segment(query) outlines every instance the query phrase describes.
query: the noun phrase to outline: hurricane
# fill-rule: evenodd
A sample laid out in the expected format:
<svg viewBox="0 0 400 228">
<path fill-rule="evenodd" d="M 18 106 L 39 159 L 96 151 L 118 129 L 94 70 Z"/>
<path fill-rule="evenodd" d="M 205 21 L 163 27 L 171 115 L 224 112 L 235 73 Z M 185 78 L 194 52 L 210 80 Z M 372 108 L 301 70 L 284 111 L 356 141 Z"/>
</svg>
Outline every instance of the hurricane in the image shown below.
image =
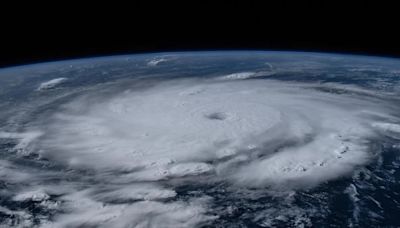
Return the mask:
<svg viewBox="0 0 400 228">
<path fill-rule="evenodd" d="M 205 56 L 167 55 L 132 60 L 125 58 L 114 60 L 145 71 L 160 70 L 150 76 L 138 71 L 132 77 L 120 72 L 108 72 L 102 68 L 105 60 L 77 64 L 76 77 L 63 74 L 46 78 L 36 77 L 37 83 L 28 83 L 29 93 L 16 94 L 6 86 L 1 97 L 9 96 L 16 99 L 17 106 L 3 99 L 0 132 L 0 148 L 2 156 L 0 162 L 1 191 L 0 214 L 2 224 L 23 227 L 235 227 L 313 226 L 328 220 L 334 223 L 335 198 L 349 203 L 342 220 L 349 226 L 363 224 L 361 214 L 373 215 L 371 211 L 364 208 L 367 203 L 375 204 L 381 213 L 373 212 L 377 223 L 387 216 L 377 193 L 368 195 L 361 192 L 374 188 L 374 173 L 383 172 L 385 178 L 395 184 L 398 177 L 398 155 L 390 155 L 391 169 L 382 168 L 388 148 L 396 151 L 400 137 L 399 99 L 396 91 L 334 80 L 300 80 L 304 74 L 312 74 L 328 67 L 316 60 L 294 64 L 288 60 L 283 67 L 268 60 L 268 53 L 256 58 L 265 61 L 261 66 L 223 71 L 213 69 L 208 73 L 198 70 L 195 76 L 186 76 L 175 62 L 190 57 L 199 62 Z M 71 73 L 75 66 L 61 62 L 55 67 L 58 71 Z M 235 61 L 252 61 L 237 55 L 222 55 Z M 349 75 L 356 75 L 365 68 L 345 69 Z M 87 71 L 95 72 L 96 80 L 81 76 Z M 172 72 L 165 77 L 162 72 L 171 68 Z M 191 70 L 199 66 L 193 63 Z"/>
</svg>

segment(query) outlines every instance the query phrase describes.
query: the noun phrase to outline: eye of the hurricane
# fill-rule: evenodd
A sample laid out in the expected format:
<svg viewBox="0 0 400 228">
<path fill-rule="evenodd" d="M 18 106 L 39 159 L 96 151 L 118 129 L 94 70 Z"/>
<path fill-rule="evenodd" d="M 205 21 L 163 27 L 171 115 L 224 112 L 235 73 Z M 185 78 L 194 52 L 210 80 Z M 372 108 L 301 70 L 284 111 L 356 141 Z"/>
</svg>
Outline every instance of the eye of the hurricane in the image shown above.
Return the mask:
<svg viewBox="0 0 400 228">
<path fill-rule="evenodd" d="M 217 120 L 221 121 L 226 119 L 229 116 L 226 113 L 222 112 L 214 112 L 212 113 L 207 114 L 204 116 L 208 119 L 213 120 Z"/>
</svg>

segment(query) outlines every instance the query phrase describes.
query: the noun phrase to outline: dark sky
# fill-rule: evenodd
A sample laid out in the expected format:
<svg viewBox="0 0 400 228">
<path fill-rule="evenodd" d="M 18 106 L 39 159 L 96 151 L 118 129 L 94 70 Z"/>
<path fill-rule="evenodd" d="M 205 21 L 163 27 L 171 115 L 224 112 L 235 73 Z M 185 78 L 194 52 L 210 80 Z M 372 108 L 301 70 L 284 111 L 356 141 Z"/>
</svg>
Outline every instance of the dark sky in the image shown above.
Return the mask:
<svg viewBox="0 0 400 228">
<path fill-rule="evenodd" d="M 301 3 L 294 4 L 289 1 L 280 1 L 272 5 L 248 1 L 244 4 L 232 2 L 217 5 L 198 1 L 192 1 L 178 7 L 169 3 L 150 2 L 143 4 L 139 1 L 133 5 L 119 6 L 97 3 L 95 7 L 54 3 L 52 10 L 47 8 L 37 11 L 25 6 L 6 16 L 2 15 L 2 25 L 0 37 L 0 66 L 6 66 L 53 60 L 94 56 L 145 52 L 168 51 L 197 50 L 249 49 L 323 51 L 390 56 L 400 57 L 399 31 L 400 14 L 396 11 L 397 7 L 385 5 L 377 5 L 363 1 L 340 5 L 333 3 L 312 3 L 308 1 L 292 1 Z"/>
</svg>

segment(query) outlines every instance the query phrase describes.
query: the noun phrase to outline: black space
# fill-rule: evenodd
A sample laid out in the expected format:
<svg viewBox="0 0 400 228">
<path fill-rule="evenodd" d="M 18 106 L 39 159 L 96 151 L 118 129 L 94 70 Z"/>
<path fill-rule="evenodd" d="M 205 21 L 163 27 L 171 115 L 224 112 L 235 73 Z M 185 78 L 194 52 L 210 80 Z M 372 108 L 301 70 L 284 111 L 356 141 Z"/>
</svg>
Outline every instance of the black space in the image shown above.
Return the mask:
<svg viewBox="0 0 400 228">
<path fill-rule="evenodd" d="M 24 3 L 11 9 L 2 7 L 0 42 L 0 67 L 55 60 L 95 56 L 165 51 L 247 49 L 315 51 L 347 53 L 400 57 L 399 32 L 400 13 L 396 12 L 398 7 L 360 1 L 339 5 L 332 1 L 313 3 L 309 1 L 279 1 L 275 3 L 267 1 L 263 4 L 253 1 L 247 1 L 246 3 L 230 2 L 216 4 L 197 1 L 187 2 L 183 5 L 179 4 L 152 2 L 144 3 L 139 1 L 132 4 L 111 6 L 105 3 L 97 2 L 87 6 L 68 4 L 58 2 L 44 8 L 35 5 L 31 6 Z"/>
</svg>

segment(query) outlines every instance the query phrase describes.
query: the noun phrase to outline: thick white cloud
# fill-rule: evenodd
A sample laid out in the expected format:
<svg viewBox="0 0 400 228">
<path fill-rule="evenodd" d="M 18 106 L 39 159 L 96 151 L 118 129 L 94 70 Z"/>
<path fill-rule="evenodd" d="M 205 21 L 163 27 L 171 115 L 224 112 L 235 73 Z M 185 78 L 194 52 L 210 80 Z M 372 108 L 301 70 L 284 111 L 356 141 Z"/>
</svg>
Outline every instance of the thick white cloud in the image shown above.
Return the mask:
<svg viewBox="0 0 400 228">
<path fill-rule="evenodd" d="M 164 227 L 168 228 L 181 227 L 192 227 L 217 218 L 213 216 L 204 215 L 205 211 L 204 205 L 208 199 L 196 199 L 190 202 L 180 202 L 164 203 L 153 201 L 142 201 L 130 204 L 107 204 L 91 199 L 90 195 L 85 192 L 77 192 L 64 197 L 65 204 L 64 206 L 70 213 L 57 216 L 54 221 L 44 225 L 41 227 L 89 227 L 93 226 L 100 227 L 113 227 L 117 228 L 138 227 Z"/>
<path fill-rule="evenodd" d="M 158 64 L 164 62 L 168 61 L 168 59 L 163 57 L 158 57 L 160 58 L 155 58 L 149 61 L 148 61 L 147 65 L 153 67 L 157 66 Z"/>
<path fill-rule="evenodd" d="M 14 198 L 15 201 L 25 201 L 29 200 L 36 201 L 43 201 L 49 199 L 49 195 L 45 192 L 41 190 L 37 189 L 38 190 L 28 191 L 27 191 L 17 194 Z"/>
<path fill-rule="evenodd" d="M 37 89 L 39 91 L 50 89 L 51 89 L 64 82 L 68 79 L 66 78 L 57 78 L 41 83 Z"/>
<path fill-rule="evenodd" d="M 105 202 L 119 201 L 120 202 L 132 200 L 153 200 L 166 199 L 171 198 L 176 196 L 176 192 L 172 190 L 163 188 L 158 185 L 154 184 L 146 183 L 142 183 L 140 184 L 130 184 L 118 185 L 118 184 L 110 186 L 107 185 L 103 187 L 98 186 L 90 191 L 92 196 L 97 200 Z"/>
<path fill-rule="evenodd" d="M 276 73 L 275 71 L 260 71 L 256 72 L 242 72 L 234 73 L 218 77 L 219 80 L 237 80 L 253 78 L 257 77 L 268 76 L 272 75 Z"/>
<path fill-rule="evenodd" d="M 389 123 L 382 123 L 376 122 L 378 123 L 374 123 L 371 125 L 381 130 L 390 132 L 395 133 L 400 133 L 400 126 L 399 124 Z"/>
<path fill-rule="evenodd" d="M 53 120 L 46 126 L 46 130 L 38 145 L 44 155 L 74 167 L 80 167 L 101 170 L 117 170 L 129 172 L 124 177 L 136 181 L 151 181 L 204 173 L 218 175 L 224 173 L 236 184 L 244 183 L 259 186 L 292 183 L 315 184 L 341 176 L 368 161 L 368 139 L 374 136 L 374 130 L 367 124 L 369 120 L 363 112 L 385 112 L 385 107 L 355 95 L 335 94 L 315 90 L 316 85 L 295 84 L 261 80 L 231 81 L 212 81 L 204 82 L 185 80 L 164 83 L 147 90 L 126 92 L 91 104 L 84 98 L 76 100 L 67 106 L 63 112 L 55 115 Z M 239 156 L 245 158 L 246 162 L 233 162 Z M 75 110 L 86 110 L 84 113 Z"/>
</svg>

